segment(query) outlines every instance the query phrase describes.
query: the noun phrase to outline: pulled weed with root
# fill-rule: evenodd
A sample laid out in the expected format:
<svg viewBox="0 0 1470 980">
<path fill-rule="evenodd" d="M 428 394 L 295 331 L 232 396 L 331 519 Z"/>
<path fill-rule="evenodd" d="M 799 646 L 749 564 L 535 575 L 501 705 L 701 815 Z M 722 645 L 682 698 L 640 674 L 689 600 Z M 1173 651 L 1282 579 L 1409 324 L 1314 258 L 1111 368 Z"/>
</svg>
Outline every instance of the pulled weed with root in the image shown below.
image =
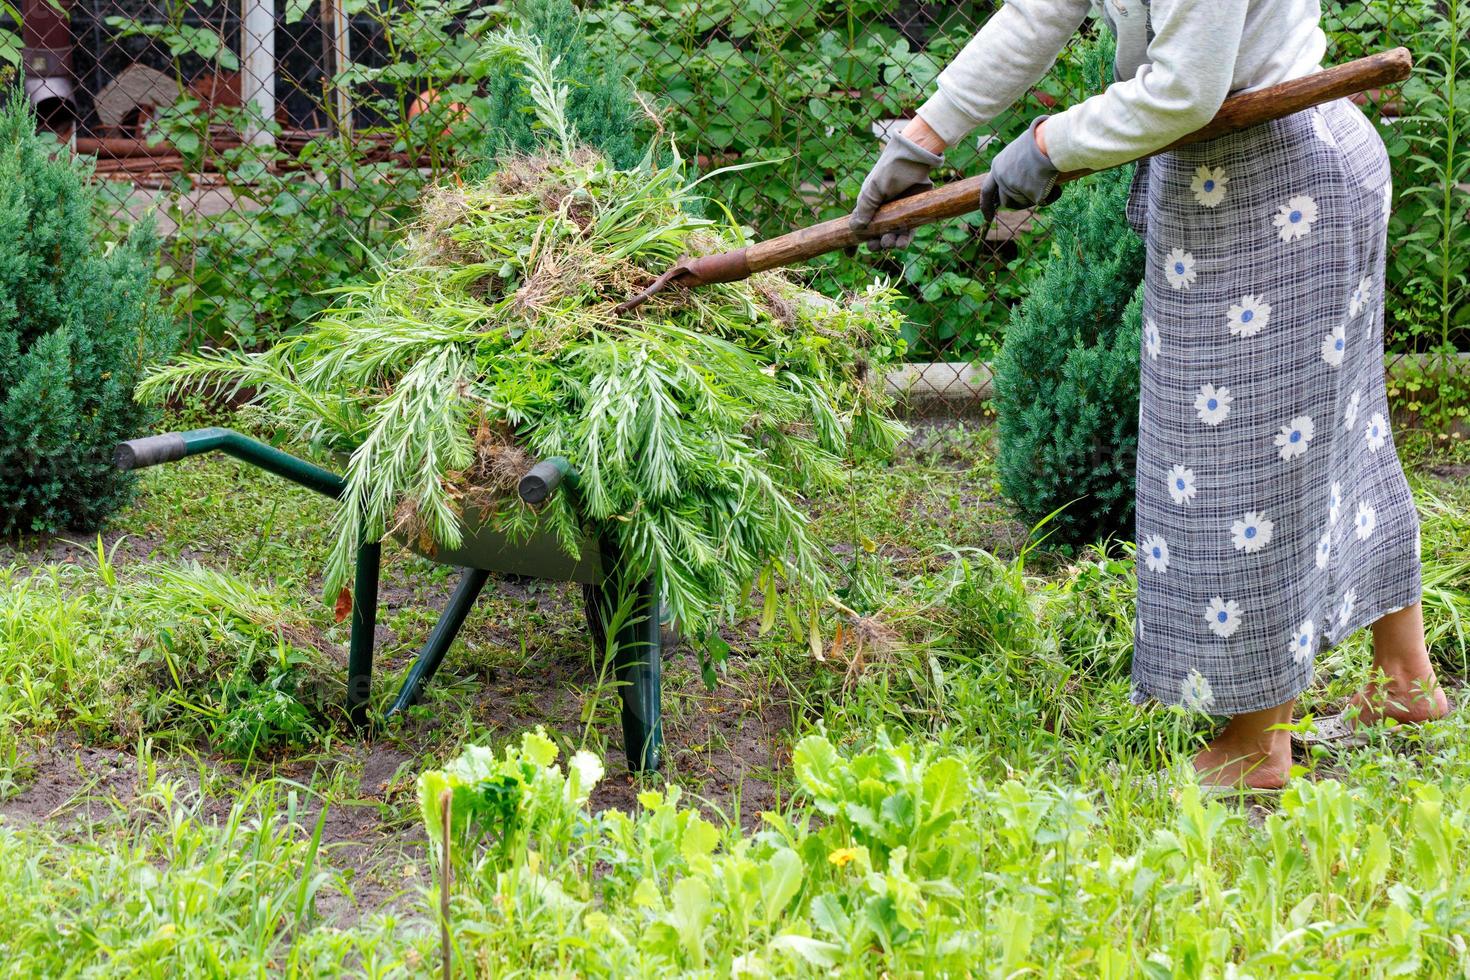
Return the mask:
<svg viewBox="0 0 1470 980">
<path fill-rule="evenodd" d="M 523 536 L 539 528 L 573 551 L 588 533 L 612 539 L 636 575 L 658 571 L 666 604 L 690 636 L 702 636 L 740 602 L 757 579 L 773 603 L 781 595 L 793 625 L 812 617 L 829 590 L 827 573 L 796 497 L 834 486 L 855 453 L 891 451 L 903 429 L 887 416 L 881 369 L 902 349 L 889 289 L 877 287 L 837 304 L 770 272 L 739 283 L 665 293 L 631 314 L 618 314 L 616 305 L 682 255 L 734 248 L 743 239 L 736 223 L 695 216 L 696 189 L 678 160 L 622 172 L 576 143 L 559 108 L 564 102 L 535 42 L 505 36 L 497 42 L 523 60 L 543 126 L 556 140 L 542 155 L 510 158 L 482 183 L 441 186 L 427 195 L 402 245 L 369 282 L 339 290 L 337 302 L 302 334 L 260 354 L 210 350 L 155 371 L 142 388 L 153 395 L 200 387 L 236 392 L 249 387 L 269 418 L 299 438 L 351 456 L 324 583 L 331 598 L 347 583 L 358 543 L 395 534 L 427 548 L 456 546 L 480 522 Z M 510 490 L 533 457 L 568 458 L 580 473 L 575 495 L 560 493 L 534 512 Z"/>
</svg>

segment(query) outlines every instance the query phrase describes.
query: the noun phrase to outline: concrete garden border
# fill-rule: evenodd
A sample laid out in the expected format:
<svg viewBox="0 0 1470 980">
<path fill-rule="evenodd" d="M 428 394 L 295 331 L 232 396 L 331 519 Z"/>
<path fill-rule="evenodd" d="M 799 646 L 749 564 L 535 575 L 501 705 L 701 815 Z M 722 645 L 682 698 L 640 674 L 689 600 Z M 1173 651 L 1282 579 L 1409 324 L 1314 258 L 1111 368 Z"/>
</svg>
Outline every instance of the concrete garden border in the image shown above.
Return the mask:
<svg viewBox="0 0 1470 980">
<path fill-rule="evenodd" d="M 885 376 L 886 387 L 899 401 L 903 408 L 920 414 L 938 409 L 953 413 L 978 409 L 993 397 L 993 370 L 990 363 L 955 361 L 951 362 L 914 362 L 899 366 Z M 1448 359 L 1442 355 L 1414 354 L 1387 355 L 1384 366 L 1391 382 L 1405 380 L 1412 367 L 1442 375 L 1447 371 L 1460 378 L 1470 377 L 1470 352 L 1461 352 Z M 1470 425 L 1462 422 L 1455 427 L 1462 437 L 1470 439 Z"/>
</svg>

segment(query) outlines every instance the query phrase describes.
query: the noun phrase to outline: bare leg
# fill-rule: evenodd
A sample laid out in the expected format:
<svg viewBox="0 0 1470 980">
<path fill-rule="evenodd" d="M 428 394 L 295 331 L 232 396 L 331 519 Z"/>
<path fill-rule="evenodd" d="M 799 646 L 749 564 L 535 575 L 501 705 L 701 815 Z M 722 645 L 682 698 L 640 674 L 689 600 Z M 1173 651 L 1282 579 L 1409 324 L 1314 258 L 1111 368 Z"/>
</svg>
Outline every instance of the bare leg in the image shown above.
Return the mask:
<svg viewBox="0 0 1470 980">
<path fill-rule="evenodd" d="M 1374 641 L 1373 677 L 1363 691 L 1354 696 L 1350 705 L 1359 709 L 1358 720 L 1366 724 L 1388 717 L 1403 723 L 1416 723 L 1443 716 L 1448 710 L 1446 694 L 1439 685 L 1428 655 L 1424 630 L 1422 604 L 1416 604 L 1381 618 L 1372 625 Z"/>
<path fill-rule="evenodd" d="M 1202 783 L 1265 789 L 1281 788 L 1287 780 L 1291 765 L 1290 732 L 1272 728 L 1290 723 L 1295 700 L 1267 709 L 1234 716 L 1208 746 L 1195 757 L 1194 763 Z"/>
</svg>

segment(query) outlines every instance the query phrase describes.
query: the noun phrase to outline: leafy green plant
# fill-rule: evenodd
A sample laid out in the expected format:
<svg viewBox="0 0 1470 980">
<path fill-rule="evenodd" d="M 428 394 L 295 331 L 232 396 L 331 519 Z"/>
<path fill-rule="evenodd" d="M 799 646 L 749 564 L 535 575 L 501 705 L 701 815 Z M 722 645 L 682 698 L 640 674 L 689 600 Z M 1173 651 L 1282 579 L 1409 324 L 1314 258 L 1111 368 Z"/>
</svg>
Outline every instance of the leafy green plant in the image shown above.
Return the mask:
<svg viewBox="0 0 1470 980">
<path fill-rule="evenodd" d="M 63 155 L 57 159 L 53 140 L 37 135 L 35 120 L 22 91 L 14 90 L 0 113 L 0 232 L 8 243 L 0 260 L 0 535 L 96 527 L 127 500 L 132 480 L 113 466 L 112 452 L 116 442 L 142 434 L 152 413 L 133 400 L 132 390 L 145 365 L 172 350 L 173 325 L 162 311 L 152 282 L 158 243 L 149 224 L 141 222 L 125 240 L 100 245 L 92 239 L 93 192 L 86 170 Z"/>
<path fill-rule="evenodd" d="M 0 29 L 0 60 L 11 66 L 18 65 L 21 59 L 22 39 L 17 32 L 6 27 Z M 22 23 L 22 13 L 20 7 L 8 0 L 4 0 L 0 5 L 0 15 L 18 26 Z M 0 82 L 8 82 L 9 77 L 0 77 Z"/>
<path fill-rule="evenodd" d="M 1401 165 L 1411 179 L 1397 190 L 1397 205 L 1417 212 L 1409 233 L 1394 240 L 1417 269 L 1405 282 L 1405 287 L 1425 289 L 1434 304 L 1432 323 L 1438 331 L 1431 341 L 1444 350 L 1452 349 L 1457 332 L 1470 328 L 1470 152 L 1466 151 L 1463 138 L 1470 127 L 1470 3 L 1455 0 L 1429 13 L 1414 40 L 1420 53 L 1414 77 L 1405 86 L 1404 96 L 1412 111 L 1401 120 L 1408 151 Z"/>
<path fill-rule="evenodd" d="M 995 400 L 1001 444 L 999 467 L 1001 486 L 1023 520 L 1034 524 L 1059 510 L 1051 525 L 1059 541 L 1080 546 L 1103 536 L 1128 535 L 1133 506 L 1133 464 L 1137 437 L 1138 365 L 1141 330 L 1143 248 L 1122 217 L 1131 171 L 1125 170 L 1092 177 L 1092 182 L 1071 188 L 1053 209 L 1053 245 L 1048 265 L 1016 312 L 996 367 Z"/>
<path fill-rule="evenodd" d="M 1456 353 L 1470 348 L 1470 155 L 1465 146 L 1470 124 L 1470 3 L 1454 0 L 1444 5 L 1427 4 L 1411 40 L 1417 54 L 1415 75 L 1404 85 L 1403 97 L 1410 111 L 1401 120 L 1395 168 L 1396 200 L 1389 233 L 1396 246 L 1390 285 L 1399 299 L 1392 307 L 1396 345 L 1416 355 L 1400 364 L 1393 394 L 1419 417 L 1420 424 L 1443 431 L 1470 421 L 1470 380 Z"/>
<path fill-rule="evenodd" d="M 1020 774 L 994 780 L 978 778 L 968 753 L 890 739 L 880 730 L 866 749 L 841 750 L 821 733 L 802 738 L 793 749 L 794 806 L 766 814 L 752 834 L 683 806 L 678 788 L 640 793 L 638 813 L 590 813 L 587 801 L 602 768 L 596 758 L 580 753 L 563 770 L 551 741 L 533 732 L 498 756 L 478 747 L 419 781 L 429 838 L 442 840 L 444 801 L 451 816 L 450 851 L 437 857 L 455 868 L 443 923 L 456 961 L 512 963 L 528 971 L 602 976 L 700 971 L 716 975 L 943 975 L 973 972 L 977 963 L 1005 977 L 1029 970 L 1059 976 L 1152 976 L 1331 971 L 1350 959 L 1370 975 L 1456 976 L 1470 964 L 1452 937 L 1470 922 L 1470 893 L 1455 872 L 1453 854 L 1470 836 L 1470 794 L 1421 781 L 1401 783 L 1378 777 L 1377 792 L 1331 780 L 1296 780 L 1257 826 L 1229 804 L 1205 799 L 1190 778 L 1141 794 L 1110 782 L 1110 797 Z"/>
</svg>

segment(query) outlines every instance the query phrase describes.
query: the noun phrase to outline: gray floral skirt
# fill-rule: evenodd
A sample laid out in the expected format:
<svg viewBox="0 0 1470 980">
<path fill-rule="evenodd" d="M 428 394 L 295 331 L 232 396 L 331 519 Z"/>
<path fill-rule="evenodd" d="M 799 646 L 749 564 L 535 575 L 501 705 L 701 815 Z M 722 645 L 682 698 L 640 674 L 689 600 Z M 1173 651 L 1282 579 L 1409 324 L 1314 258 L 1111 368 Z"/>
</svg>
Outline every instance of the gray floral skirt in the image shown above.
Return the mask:
<svg viewBox="0 0 1470 980">
<path fill-rule="evenodd" d="M 1157 157 L 1139 170 L 1128 215 L 1147 243 L 1137 489 L 1138 605 L 1133 666 L 1135 701 L 1151 698 L 1216 714 L 1236 714 L 1282 704 L 1310 685 L 1316 654 L 1363 626 L 1420 598 L 1418 517 L 1389 430 L 1383 351 L 1383 294 L 1387 219 L 1392 195 L 1386 151 L 1373 125 L 1346 100 Z"/>
</svg>

